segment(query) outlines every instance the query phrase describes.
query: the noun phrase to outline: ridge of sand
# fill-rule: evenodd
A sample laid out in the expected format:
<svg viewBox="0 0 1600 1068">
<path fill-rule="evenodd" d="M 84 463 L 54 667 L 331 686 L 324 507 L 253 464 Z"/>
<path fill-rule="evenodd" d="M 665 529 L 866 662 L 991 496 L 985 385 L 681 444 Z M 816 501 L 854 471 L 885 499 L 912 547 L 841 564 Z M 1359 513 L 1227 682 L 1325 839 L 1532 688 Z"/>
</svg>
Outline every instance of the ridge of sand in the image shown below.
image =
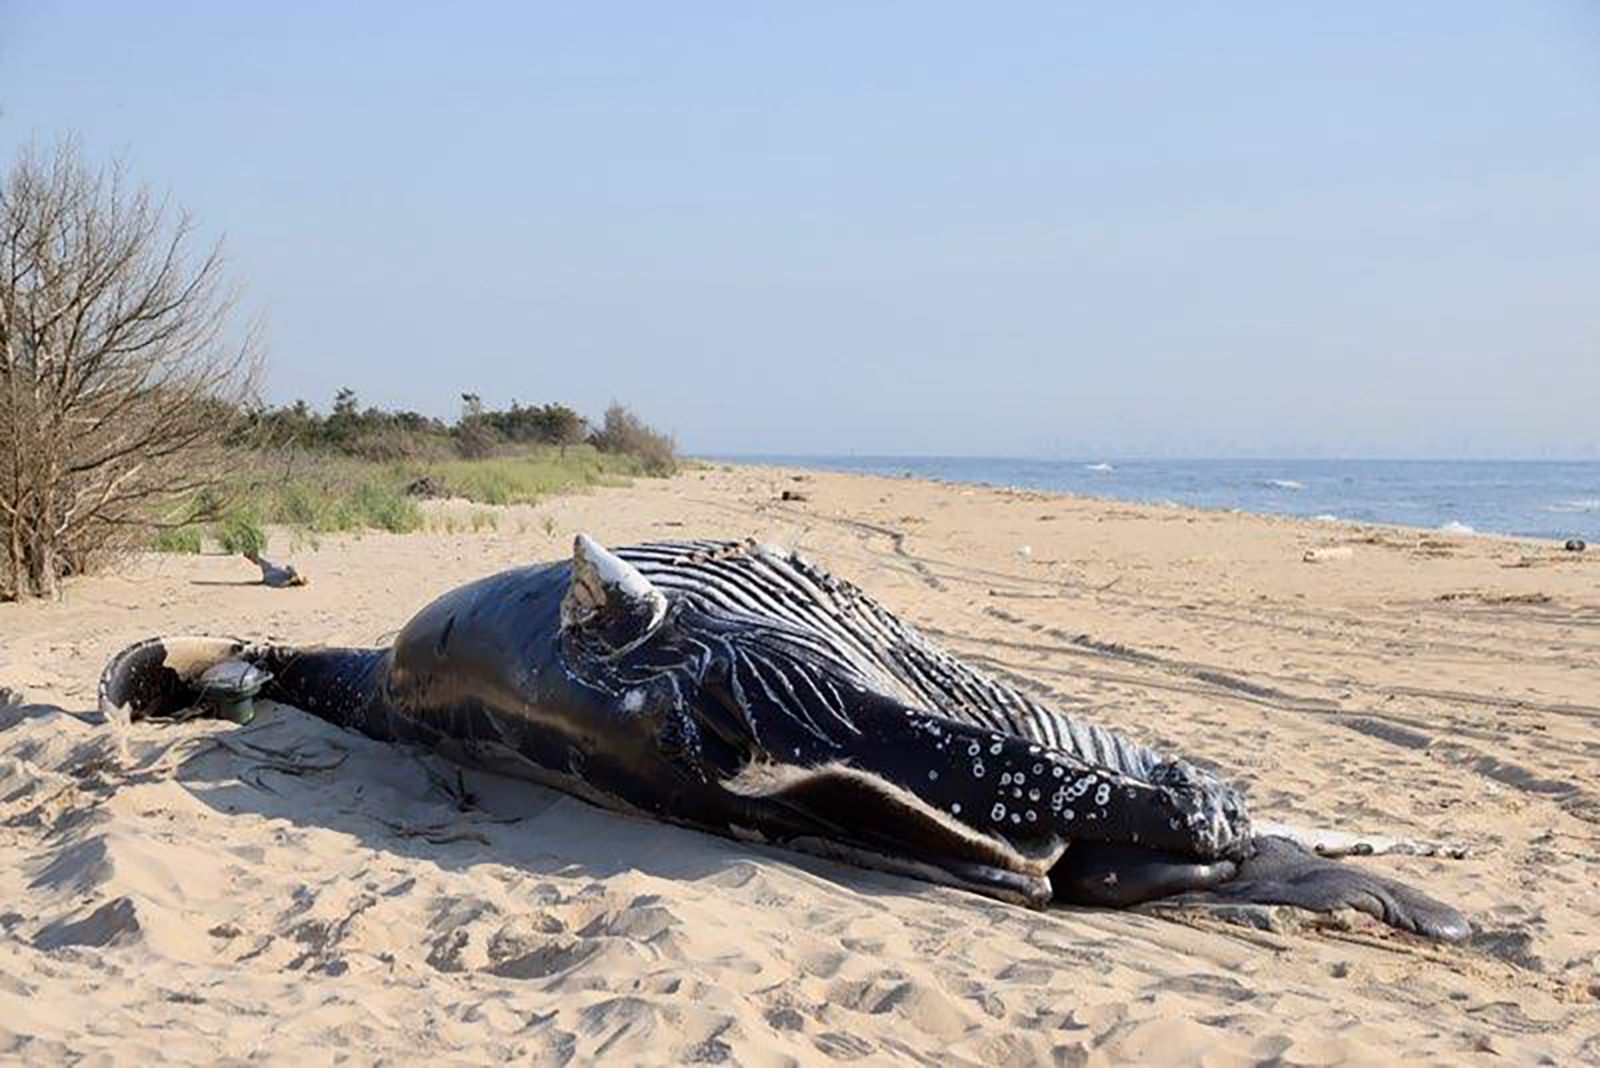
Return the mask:
<svg viewBox="0 0 1600 1068">
<path fill-rule="evenodd" d="M 31 702 L 0 707 L 0 1057 L 16 1060 L 394 1059 L 787 1063 L 1340 1063 L 1600 1061 L 1600 554 L 1566 556 L 1544 543 L 1095 501 L 1024 491 L 741 466 L 497 511 L 496 531 L 332 539 L 288 556 L 314 580 L 305 590 L 266 590 L 237 557 L 146 557 L 124 575 L 72 582 L 63 605 L 0 605 L 0 684 Z M 1216 765 L 1246 786 L 1261 816 L 1473 843 L 1467 860 L 1403 857 L 1366 860 L 1468 910 L 1481 931 L 1468 947 L 1436 948 L 1361 924 L 1272 932 L 1136 913 L 1024 910 L 953 891 L 610 814 L 536 787 L 470 774 L 335 730 L 292 709 L 267 706 L 253 728 L 137 726 L 122 738 L 92 713 L 98 669 L 121 645 L 153 633 L 226 633 L 310 643 L 380 643 L 433 595 L 502 566 L 564 554 L 578 529 L 615 543 L 676 536 L 747 535 L 803 548 L 966 656 L 1063 706 Z M 1308 549 L 1351 549 L 1307 564 Z"/>
</svg>

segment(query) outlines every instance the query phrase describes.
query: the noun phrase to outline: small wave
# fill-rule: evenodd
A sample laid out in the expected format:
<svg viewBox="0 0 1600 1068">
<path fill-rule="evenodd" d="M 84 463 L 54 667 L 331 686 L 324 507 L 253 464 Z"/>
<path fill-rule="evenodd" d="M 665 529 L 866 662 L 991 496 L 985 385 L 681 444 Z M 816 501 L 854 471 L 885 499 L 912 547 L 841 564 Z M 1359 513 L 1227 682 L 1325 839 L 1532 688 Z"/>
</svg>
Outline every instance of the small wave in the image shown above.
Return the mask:
<svg viewBox="0 0 1600 1068">
<path fill-rule="evenodd" d="M 1313 519 L 1322 522 L 1338 522 L 1342 521 L 1340 516 L 1329 513 L 1325 513 L 1314 516 Z"/>
<path fill-rule="evenodd" d="M 1554 505 L 1545 507 L 1543 511 L 1553 513 L 1587 513 L 1600 512 L 1600 498 L 1584 498 L 1580 499 L 1563 500 Z"/>
<path fill-rule="evenodd" d="M 1261 481 L 1261 485 L 1273 488 L 1296 491 L 1302 490 L 1305 488 L 1303 483 L 1295 480 L 1285 479 L 1267 479 Z"/>
<path fill-rule="evenodd" d="M 1115 470 L 1113 464 L 1103 463 L 1093 463 L 1084 465 L 1085 470 L 1097 472 L 1110 472 Z"/>
<path fill-rule="evenodd" d="M 1474 528 L 1462 522 L 1451 520 L 1441 525 L 1438 529 L 1443 533 L 1458 534 L 1475 534 L 1476 532 Z"/>
</svg>

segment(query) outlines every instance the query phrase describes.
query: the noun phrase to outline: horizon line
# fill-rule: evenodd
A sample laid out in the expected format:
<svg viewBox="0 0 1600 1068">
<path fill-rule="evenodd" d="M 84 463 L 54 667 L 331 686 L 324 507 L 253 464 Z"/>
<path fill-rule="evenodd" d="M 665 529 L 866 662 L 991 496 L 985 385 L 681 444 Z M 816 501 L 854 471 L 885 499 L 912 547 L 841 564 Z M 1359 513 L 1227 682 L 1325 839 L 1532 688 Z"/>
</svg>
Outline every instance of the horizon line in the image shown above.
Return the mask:
<svg viewBox="0 0 1600 1068">
<path fill-rule="evenodd" d="M 1201 456 L 1145 454 L 1088 454 L 1076 456 L 1054 456 L 995 454 L 841 452 L 831 453 L 774 452 L 768 453 L 702 452 L 685 450 L 685 457 L 726 462 L 804 460 L 906 461 L 911 460 L 968 460 L 1055 463 L 1257 462 L 1261 463 L 1308 462 L 1340 463 L 1347 462 L 1376 463 L 1571 463 L 1600 465 L 1600 454 L 1585 456 L 1403 456 L 1357 455 L 1321 456 L 1265 455 Z"/>
</svg>

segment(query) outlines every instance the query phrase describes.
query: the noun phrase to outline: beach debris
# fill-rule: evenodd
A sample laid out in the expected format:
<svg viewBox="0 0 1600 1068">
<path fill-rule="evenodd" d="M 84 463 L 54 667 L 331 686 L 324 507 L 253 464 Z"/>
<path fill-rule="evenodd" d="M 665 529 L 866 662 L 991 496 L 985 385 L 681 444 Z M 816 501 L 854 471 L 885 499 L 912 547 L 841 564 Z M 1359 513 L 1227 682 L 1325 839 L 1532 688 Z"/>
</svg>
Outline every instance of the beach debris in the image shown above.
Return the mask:
<svg viewBox="0 0 1600 1068">
<path fill-rule="evenodd" d="M 1032 545 L 1024 544 L 1017 547 L 1016 553 L 1019 557 L 1025 560 L 1031 559 L 1033 555 Z"/>
<path fill-rule="evenodd" d="M 1565 550 L 1571 552 L 1583 552 L 1587 548 L 1586 543 L 1581 539 L 1577 538 L 1567 539 L 1564 545 Z"/>
<path fill-rule="evenodd" d="M 294 741 L 286 745 L 278 746 L 252 740 L 246 736 L 260 737 L 262 726 L 256 725 L 231 734 L 210 734 L 199 740 L 207 744 L 185 757 L 185 763 L 213 749 L 222 749 L 245 763 L 238 773 L 240 782 L 266 793 L 282 796 L 281 792 L 267 782 L 265 776 L 269 772 L 298 777 L 335 770 L 345 762 L 349 755 L 348 749 L 331 742 L 314 738 Z"/>
<path fill-rule="evenodd" d="M 780 497 L 781 501 L 803 502 L 809 499 L 807 496 L 797 491 L 785 489 L 781 492 Z"/>
<path fill-rule="evenodd" d="M 1438 595 L 1436 599 L 1441 602 L 1474 601 L 1487 605 L 1540 605 L 1552 603 L 1551 595 L 1541 592 L 1517 593 L 1495 593 L 1473 590 L 1449 591 Z"/>
<path fill-rule="evenodd" d="M 1303 562 L 1312 563 L 1327 562 L 1352 559 L 1354 554 L 1352 547 L 1347 546 L 1313 548 L 1305 551 L 1302 558 Z"/>
<path fill-rule="evenodd" d="M 262 584 L 272 588 L 287 588 L 307 585 L 309 580 L 290 564 L 280 564 L 252 551 L 247 551 L 243 555 L 251 562 L 259 567 L 262 573 Z"/>
</svg>

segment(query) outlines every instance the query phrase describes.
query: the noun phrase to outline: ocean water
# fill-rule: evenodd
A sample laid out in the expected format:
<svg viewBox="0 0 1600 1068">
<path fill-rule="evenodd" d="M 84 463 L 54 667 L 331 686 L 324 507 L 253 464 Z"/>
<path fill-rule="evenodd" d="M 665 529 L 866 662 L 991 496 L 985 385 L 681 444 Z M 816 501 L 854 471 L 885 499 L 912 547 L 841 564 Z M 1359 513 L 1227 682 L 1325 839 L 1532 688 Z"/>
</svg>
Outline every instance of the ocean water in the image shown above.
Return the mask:
<svg viewBox="0 0 1600 1068">
<path fill-rule="evenodd" d="M 1433 529 L 1452 529 L 1600 542 L 1600 462 L 1520 461 L 1256 460 L 1039 460 L 945 457 L 767 456 L 727 458 L 734 460 L 1032 488 L 1144 502 L 1170 502 L 1199 507 L 1386 523 Z"/>
</svg>

